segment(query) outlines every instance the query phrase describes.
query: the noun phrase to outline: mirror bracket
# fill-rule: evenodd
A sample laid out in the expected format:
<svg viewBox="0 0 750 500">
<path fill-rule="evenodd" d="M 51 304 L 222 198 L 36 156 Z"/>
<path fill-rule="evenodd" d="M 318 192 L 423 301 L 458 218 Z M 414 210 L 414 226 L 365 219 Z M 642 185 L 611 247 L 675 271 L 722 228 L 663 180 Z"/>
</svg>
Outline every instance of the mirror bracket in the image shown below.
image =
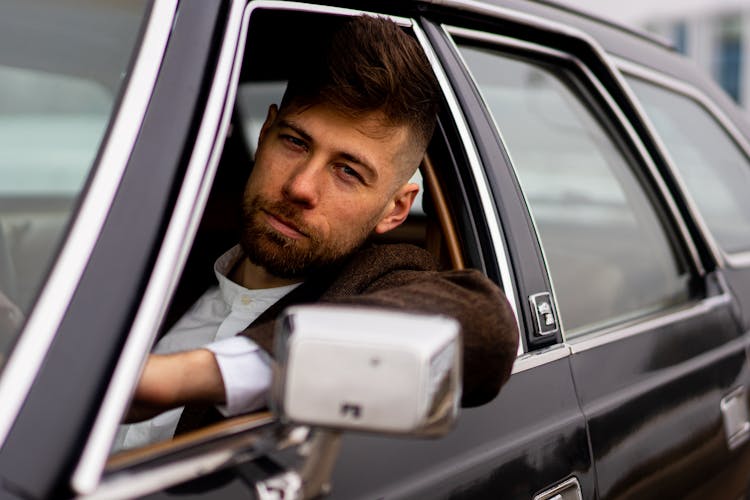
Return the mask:
<svg viewBox="0 0 750 500">
<path fill-rule="evenodd" d="M 299 470 L 288 470 L 259 482 L 255 484 L 256 494 L 259 500 L 299 500 L 315 498 L 329 493 L 331 488 L 331 478 L 340 448 L 341 432 L 336 430 L 316 429 L 308 440 L 298 447 L 297 453 L 304 461 Z"/>
</svg>

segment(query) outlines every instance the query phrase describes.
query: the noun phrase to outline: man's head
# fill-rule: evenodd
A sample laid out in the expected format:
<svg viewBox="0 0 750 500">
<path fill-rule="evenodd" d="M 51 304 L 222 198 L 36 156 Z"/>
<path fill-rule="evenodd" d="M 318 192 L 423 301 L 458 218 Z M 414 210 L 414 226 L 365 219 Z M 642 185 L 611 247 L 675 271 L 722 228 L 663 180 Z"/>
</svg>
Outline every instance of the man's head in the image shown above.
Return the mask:
<svg viewBox="0 0 750 500">
<path fill-rule="evenodd" d="M 405 125 L 411 134 L 410 142 L 415 156 L 412 167 L 416 169 L 434 130 L 438 105 L 436 80 L 427 59 L 418 43 L 393 22 L 384 18 L 361 16 L 347 21 L 326 40 L 322 42 L 321 50 L 296 67 L 289 81 L 280 107 L 282 111 L 286 108 L 303 108 L 317 104 L 326 103 L 353 119 L 376 111 L 382 114 L 383 125 L 393 127 Z"/>
<path fill-rule="evenodd" d="M 300 56 L 300 63 L 291 77 L 280 107 L 271 106 L 260 136 L 255 165 L 247 184 L 243 206 L 244 229 L 241 243 L 250 261 L 274 276 L 285 278 L 302 278 L 312 271 L 332 264 L 353 251 L 373 233 L 385 233 L 405 221 L 419 187 L 407 182 L 418 166 L 434 129 L 438 103 L 437 84 L 428 62 L 417 42 L 391 21 L 380 18 L 359 17 L 345 21 L 315 57 Z"/>
</svg>

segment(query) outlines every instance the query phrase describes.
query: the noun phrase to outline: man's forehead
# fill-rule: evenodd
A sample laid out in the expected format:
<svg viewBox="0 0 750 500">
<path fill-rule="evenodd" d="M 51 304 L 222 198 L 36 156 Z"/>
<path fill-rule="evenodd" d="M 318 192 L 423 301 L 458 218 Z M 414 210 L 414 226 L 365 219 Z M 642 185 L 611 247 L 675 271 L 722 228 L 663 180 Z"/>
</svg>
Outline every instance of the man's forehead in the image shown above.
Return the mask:
<svg viewBox="0 0 750 500">
<path fill-rule="evenodd" d="M 321 120 L 328 120 L 332 122 L 347 121 L 354 128 L 362 134 L 374 139 L 383 140 L 400 137 L 408 132 L 408 125 L 393 123 L 388 120 L 384 112 L 380 110 L 371 110 L 359 112 L 342 111 L 327 103 L 319 103 L 301 106 L 289 105 L 280 110 L 279 116 L 286 119 L 293 119 L 297 117 L 304 119 L 312 115 Z"/>
<path fill-rule="evenodd" d="M 356 134 L 347 133 L 333 135 L 332 145 L 341 149 L 341 153 L 361 159 L 373 167 L 392 168 L 391 160 L 401 156 L 402 151 L 409 141 L 409 128 L 405 125 L 394 125 L 388 122 L 382 112 L 376 110 L 355 115 L 344 113 L 326 104 L 319 104 L 303 107 L 286 107 L 279 112 L 278 124 L 290 126 L 311 141 L 319 140 L 324 135 L 330 140 L 329 131 L 356 131 Z M 373 165 L 377 163 L 383 163 L 383 156 L 389 157 L 388 165 Z"/>
</svg>

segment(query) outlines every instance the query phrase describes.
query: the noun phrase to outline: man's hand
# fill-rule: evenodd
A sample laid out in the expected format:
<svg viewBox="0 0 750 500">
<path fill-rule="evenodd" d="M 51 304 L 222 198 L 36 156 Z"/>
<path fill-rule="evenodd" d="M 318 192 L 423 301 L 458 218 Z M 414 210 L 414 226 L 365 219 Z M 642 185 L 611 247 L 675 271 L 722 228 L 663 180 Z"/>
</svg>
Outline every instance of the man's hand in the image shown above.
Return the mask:
<svg viewBox="0 0 750 500">
<path fill-rule="evenodd" d="M 145 420 L 170 409 L 192 403 L 221 404 L 225 402 L 225 390 L 221 373 L 213 353 L 205 348 L 168 355 L 150 355 L 145 366 L 126 420 L 129 423 Z"/>
</svg>

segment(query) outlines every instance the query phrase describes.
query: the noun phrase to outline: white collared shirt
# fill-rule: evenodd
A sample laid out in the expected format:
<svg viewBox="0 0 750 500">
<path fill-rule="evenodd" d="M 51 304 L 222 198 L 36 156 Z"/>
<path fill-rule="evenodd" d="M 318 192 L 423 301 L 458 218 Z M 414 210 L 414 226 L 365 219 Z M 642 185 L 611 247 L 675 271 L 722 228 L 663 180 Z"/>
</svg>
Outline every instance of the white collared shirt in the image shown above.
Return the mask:
<svg viewBox="0 0 750 500">
<path fill-rule="evenodd" d="M 240 246 L 235 246 L 217 259 L 213 267 L 219 285 L 209 288 L 156 345 L 152 352 L 158 354 L 166 354 L 206 347 L 214 353 L 223 379 L 226 395 L 226 404 L 217 407 L 224 416 L 232 416 L 252 411 L 265 406 L 267 392 L 271 382 L 271 370 L 264 351 L 248 338 L 237 335 L 255 320 L 268 308 L 300 284 L 267 289 L 246 289 L 226 277 L 243 254 Z M 137 447 L 172 438 L 184 407 L 179 407 L 163 413 L 151 419 L 135 424 L 120 426 L 112 451 Z"/>
</svg>

